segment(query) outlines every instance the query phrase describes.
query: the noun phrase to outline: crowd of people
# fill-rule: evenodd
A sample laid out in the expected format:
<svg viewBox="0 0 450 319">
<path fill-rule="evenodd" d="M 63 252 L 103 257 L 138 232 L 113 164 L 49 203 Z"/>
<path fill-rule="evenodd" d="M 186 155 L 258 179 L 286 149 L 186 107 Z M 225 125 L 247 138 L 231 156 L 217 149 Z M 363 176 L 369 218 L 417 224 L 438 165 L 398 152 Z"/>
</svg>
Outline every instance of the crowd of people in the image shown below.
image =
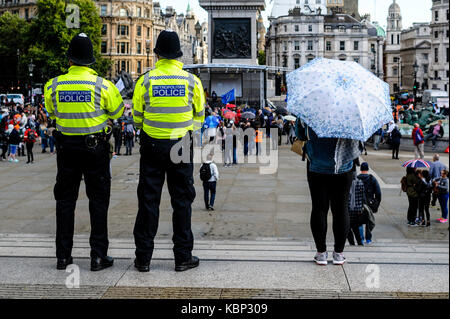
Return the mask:
<svg viewBox="0 0 450 319">
<path fill-rule="evenodd" d="M 407 221 L 409 226 L 420 226 L 431 227 L 430 206 L 437 209 L 436 202 L 439 201 L 440 208 L 442 215 L 437 221 L 441 223 L 448 223 L 448 210 L 449 188 L 448 170 L 446 166 L 440 162 L 439 154 L 435 154 L 431 166 L 429 170 L 407 167 L 406 172 L 406 176 L 403 177 L 401 182 L 403 191 L 407 194 L 409 204 L 407 216 Z"/>
<path fill-rule="evenodd" d="M 56 128 L 56 123 L 50 119 L 42 104 L 38 111 L 38 116 L 32 113 L 30 106 L 25 106 L 17 104 L 5 106 L 0 113 L 0 151 L 1 149 L 0 161 L 6 161 L 18 163 L 20 157 L 27 157 L 27 164 L 34 163 L 34 146 L 37 142 L 41 148 L 41 153 L 47 153 L 47 148 L 50 154 L 55 154 L 55 140 L 53 136 L 53 132 Z"/>
</svg>

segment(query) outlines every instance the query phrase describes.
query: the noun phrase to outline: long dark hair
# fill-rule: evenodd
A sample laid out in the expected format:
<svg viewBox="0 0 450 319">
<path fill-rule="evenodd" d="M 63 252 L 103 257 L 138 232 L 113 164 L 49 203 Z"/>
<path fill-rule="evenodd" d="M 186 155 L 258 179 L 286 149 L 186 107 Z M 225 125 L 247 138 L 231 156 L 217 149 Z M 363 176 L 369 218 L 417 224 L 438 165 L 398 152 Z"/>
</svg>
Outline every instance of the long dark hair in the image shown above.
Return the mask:
<svg viewBox="0 0 450 319">
<path fill-rule="evenodd" d="M 406 173 L 407 175 L 410 174 L 415 174 L 415 168 L 411 167 L 407 167 L 406 169 Z"/>
</svg>

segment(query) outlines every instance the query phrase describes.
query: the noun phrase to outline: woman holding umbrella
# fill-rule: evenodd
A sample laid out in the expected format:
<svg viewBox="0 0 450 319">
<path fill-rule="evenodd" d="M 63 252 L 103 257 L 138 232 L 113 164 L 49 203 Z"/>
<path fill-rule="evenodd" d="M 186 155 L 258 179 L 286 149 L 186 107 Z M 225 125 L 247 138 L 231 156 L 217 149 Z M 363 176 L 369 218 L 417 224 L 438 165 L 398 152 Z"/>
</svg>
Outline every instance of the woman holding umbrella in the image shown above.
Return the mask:
<svg viewBox="0 0 450 319">
<path fill-rule="evenodd" d="M 363 148 L 362 143 L 368 140 L 383 124 L 392 121 L 389 90 L 389 85 L 355 62 L 341 61 L 319 58 L 288 74 L 288 88 L 289 94 L 287 110 L 299 117 L 296 123 L 296 135 L 301 140 L 306 141 L 305 151 L 307 160 L 307 176 L 312 201 L 311 228 L 317 251 L 313 261 L 320 265 L 327 265 L 328 259 L 326 241 L 328 209 L 332 207 L 334 241 L 333 264 L 341 265 L 347 262 L 343 253 L 350 225 L 348 209 L 349 194 L 352 180 L 353 161 L 361 155 Z"/>
</svg>

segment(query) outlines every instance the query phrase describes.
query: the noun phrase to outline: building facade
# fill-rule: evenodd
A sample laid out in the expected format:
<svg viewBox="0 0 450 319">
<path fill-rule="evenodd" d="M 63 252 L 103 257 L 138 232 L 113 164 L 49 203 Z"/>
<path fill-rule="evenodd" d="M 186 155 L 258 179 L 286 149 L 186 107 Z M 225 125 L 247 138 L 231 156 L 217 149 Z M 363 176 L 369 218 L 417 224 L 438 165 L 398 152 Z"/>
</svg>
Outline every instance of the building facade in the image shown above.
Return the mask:
<svg viewBox="0 0 450 319">
<path fill-rule="evenodd" d="M 431 28 L 431 41 L 430 64 L 430 89 L 437 89 L 449 92 L 449 0 L 432 0 L 432 18 L 430 26 Z"/>
<path fill-rule="evenodd" d="M 430 23 L 414 23 L 412 27 L 406 30 L 403 30 L 401 34 L 401 44 L 400 55 L 403 67 L 402 80 L 403 89 L 413 91 L 415 82 L 416 83 L 417 90 L 425 90 L 429 88 L 429 70 L 430 68 L 429 55 L 431 47 Z M 415 73 L 414 67 L 415 63 L 418 67 L 417 73 Z"/>
<path fill-rule="evenodd" d="M 292 70 L 302 66 L 315 58 L 320 57 L 350 61 L 355 61 L 380 76 L 383 72 L 383 46 L 384 39 L 382 31 L 368 21 L 359 21 L 347 14 L 314 15 L 308 14 L 303 14 L 299 8 L 291 9 L 288 15 L 270 19 L 271 24 L 269 28 L 266 47 L 267 65 L 271 66 L 288 68 Z"/>
<path fill-rule="evenodd" d="M 12 14 L 16 14 L 20 17 L 28 21 L 30 21 L 35 15 L 36 17 L 37 8 L 36 4 L 37 0 L 0 0 L 0 15 L 7 11 L 11 12 Z"/>
<path fill-rule="evenodd" d="M 272 18 L 277 18 L 281 16 L 285 16 L 288 15 L 289 11 L 294 8 L 299 8 L 303 14 L 327 14 L 327 5 L 326 0 L 274 0 L 274 4 L 270 16 Z"/>
<path fill-rule="evenodd" d="M 337 13 L 346 14 L 347 14 L 353 17 L 358 20 L 362 20 L 361 19 L 359 12 L 359 1 L 357 0 L 325 0 L 327 1 L 326 5 L 329 11 L 332 10 Z"/>
<path fill-rule="evenodd" d="M 387 30 L 386 41 L 384 50 L 385 54 L 385 80 L 390 86 L 391 93 L 400 92 L 402 85 L 402 64 L 400 51 L 401 46 L 402 19 L 400 6 L 393 0 L 393 2 L 389 8 L 387 22 Z"/>
<path fill-rule="evenodd" d="M 200 23 L 188 4 L 186 15 L 176 13 L 172 7 L 167 7 L 164 13 L 159 3 L 148 0 L 94 0 L 102 20 L 101 35 L 101 46 L 100 51 L 104 58 L 111 60 L 112 64 L 108 77 L 113 78 L 122 71 L 129 73 L 134 80 L 147 70 L 154 67 L 157 58 L 153 52 L 157 37 L 162 30 L 171 29 L 178 33 L 184 54 L 181 60 L 187 64 L 206 63 L 208 56 L 207 36 L 208 32 L 208 26 L 207 22 Z M 36 0 L 0 0 L 0 14 L 9 11 L 29 21 L 37 14 Z"/>
</svg>

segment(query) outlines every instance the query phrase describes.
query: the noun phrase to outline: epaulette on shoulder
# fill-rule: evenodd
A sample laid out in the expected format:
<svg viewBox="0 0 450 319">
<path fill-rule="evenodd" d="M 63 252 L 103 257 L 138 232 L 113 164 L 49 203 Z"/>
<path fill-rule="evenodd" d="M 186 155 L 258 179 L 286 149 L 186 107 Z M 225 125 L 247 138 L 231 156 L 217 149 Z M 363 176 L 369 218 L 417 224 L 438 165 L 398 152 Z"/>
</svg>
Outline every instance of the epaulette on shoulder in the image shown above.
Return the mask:
<svg viewBox="0 0 450 319">
<path fill-rule="evenodd" d="M 143 73 L 137 78 L 136 83 L 146 74 L 154 70 L 155 69 L 151 69 Z"/>
</svg>

